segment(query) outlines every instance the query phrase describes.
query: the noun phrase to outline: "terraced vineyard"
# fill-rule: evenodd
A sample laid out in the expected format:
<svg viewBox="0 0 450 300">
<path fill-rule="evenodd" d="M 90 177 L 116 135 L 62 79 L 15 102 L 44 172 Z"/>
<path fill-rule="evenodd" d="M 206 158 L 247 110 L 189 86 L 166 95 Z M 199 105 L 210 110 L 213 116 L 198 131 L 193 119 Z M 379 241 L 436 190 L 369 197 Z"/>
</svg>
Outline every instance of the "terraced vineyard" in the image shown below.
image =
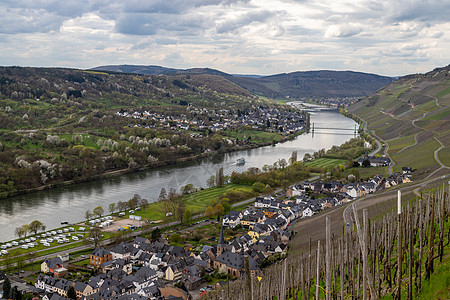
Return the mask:
<svg viewBox="0 0 450 300">
<path fill-rule="evenodd" d="M 368 130 L 373 132 L 387 143 L 389 147 L 387 153 L 395 163 L 394 171 L 401 171 L 401 167 L 411 167 L 416 170 L 413 176 L 418 179 L 447 174 L 450 170 L 450 82 L 449 78 L 450 66 L 443 68 L 436 69 L 428 73 L 406 76 L 396 81 L 372 96 L 362 100 L 350 108 L 350 112 L 357 115 L 368 122 Z"/>
</svg>

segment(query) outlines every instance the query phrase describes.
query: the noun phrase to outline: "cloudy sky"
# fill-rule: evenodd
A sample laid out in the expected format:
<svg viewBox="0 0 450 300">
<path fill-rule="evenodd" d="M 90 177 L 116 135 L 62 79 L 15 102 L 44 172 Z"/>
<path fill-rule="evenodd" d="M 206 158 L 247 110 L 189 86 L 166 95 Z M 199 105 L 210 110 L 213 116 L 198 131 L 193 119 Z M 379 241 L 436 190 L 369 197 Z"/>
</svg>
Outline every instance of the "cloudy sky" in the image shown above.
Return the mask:
<svg viewBox="0 0 450 300">
<path fill-rule="evenodd" d="M 229 73 L 260 74 L 264 75 L 303 70 L 317 70 L 322 69 L 362 71 L 386 75 L 400 75 L 428 71 L 436 67 L 450 65 L 450 0 L 62 0 L 0 0 L 0 65 L 39 66 L 53 66 L 87 68 L 108 64 L 127 64 L 158 65 L 175 68 L 212 67 Z"/>
</svg>

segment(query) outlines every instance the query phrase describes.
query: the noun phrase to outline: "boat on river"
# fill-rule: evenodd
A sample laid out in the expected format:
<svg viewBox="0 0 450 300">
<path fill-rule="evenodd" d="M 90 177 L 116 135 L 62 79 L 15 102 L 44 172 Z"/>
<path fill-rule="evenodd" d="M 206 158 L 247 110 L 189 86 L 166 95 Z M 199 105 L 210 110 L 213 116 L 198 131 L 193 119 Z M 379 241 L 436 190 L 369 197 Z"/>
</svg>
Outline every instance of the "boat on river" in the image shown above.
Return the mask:
<svg viewBox="0 0 450 300">
<path fill-rule="evenodd" d="M 238 159 L 237 160 L 237 165 L 244 165 L 245 163 L 245 159 L 246 158 L 242 157 Z"/>
</svg>

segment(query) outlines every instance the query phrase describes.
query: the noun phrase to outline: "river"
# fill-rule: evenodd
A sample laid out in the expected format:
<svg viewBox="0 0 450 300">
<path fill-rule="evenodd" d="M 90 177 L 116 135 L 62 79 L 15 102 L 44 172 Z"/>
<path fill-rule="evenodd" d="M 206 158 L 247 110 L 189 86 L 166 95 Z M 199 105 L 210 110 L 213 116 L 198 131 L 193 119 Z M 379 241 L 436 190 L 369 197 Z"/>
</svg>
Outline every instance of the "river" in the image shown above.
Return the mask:
<svg viewBox="0 0 450 300">
<path fill-rule="evenodd" d="M 139 172 L 106 179 L 22 195 L 11 198 L 0 200 L 0 243 L 13 239 L 15 228 L 34 220 L 38 220 L 44 223 L 48 229 L 59 227 L 62 220 L 71 223 L 83 221 L 85 212 L 101 205 L 107 212 L 109 203 L 129 200 L 134 194 L 138 194 L 152 202 L 158 198 L 160 192 L 163 187 L 168 191 L 170 187 L 178 189 L 184 185 L 190 183 L 197 187 L 205 187 L 207 179 L 223 165 L 225 175 L 229 175 L 234 171 L 242 172 L 251 167 L 261 168 L 266 164 L 272 164 L 282 158 L 288 160 L 294 150 L 298 152 L 298 159 L 302 160 L 304 153 L 312 153 L 320 149 L 342 144 L 354 136 L 352 131 L 316 129 L 314 133 L 306 133 L 297 137 L 293 140 L 275 145 L 249 150 L 230 153 L 214 158 L 207 158 L 199 162 L 191 162 L 186 164 Z M 335 110 L 313 110 L 311 112 L 311 122 L 317 127 L 353 129 L 356 123 L 352 120 L 341 115 Z M 246 164 L 241 166 L 236 164 L 236 160 L 241 157 L 245 157 Z"/>
</svg>

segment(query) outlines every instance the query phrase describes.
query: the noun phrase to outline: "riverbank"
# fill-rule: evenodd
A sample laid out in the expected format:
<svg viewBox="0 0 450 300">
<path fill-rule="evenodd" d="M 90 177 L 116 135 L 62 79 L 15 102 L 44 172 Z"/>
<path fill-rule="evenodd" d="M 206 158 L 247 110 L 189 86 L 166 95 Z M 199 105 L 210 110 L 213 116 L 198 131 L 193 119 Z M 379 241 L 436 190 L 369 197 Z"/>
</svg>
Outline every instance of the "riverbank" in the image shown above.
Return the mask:
<svg viewBox="0 0 450 300">
<path fill-rule="evenodd" d="M 66 187 L 75 184 L 98 181 L 103 179 L 150 170 L 157 170 L 169 166 L 175 166 L 194 161 L 199 161 L 206 158 L 240 151 L 250 150 L 273 145 L 293 140 L 298 136 L 306 132 L 306 130 L 302 130 L 298 132 L 281 138 L 278 141 L 274 140 L 270 142 L 261 142 L 228 148 L 226 150 L 206 152 L 196 155 L 159 162 L 136 168 L 130 168 L 108 171 L 107 172 L 89 177 L 48 184 L 33 188 L 9 192 L 5 198 L 0 195 L 0 199 L 7 199 L 16 196 L 63 187 Z"/>
</svg>

